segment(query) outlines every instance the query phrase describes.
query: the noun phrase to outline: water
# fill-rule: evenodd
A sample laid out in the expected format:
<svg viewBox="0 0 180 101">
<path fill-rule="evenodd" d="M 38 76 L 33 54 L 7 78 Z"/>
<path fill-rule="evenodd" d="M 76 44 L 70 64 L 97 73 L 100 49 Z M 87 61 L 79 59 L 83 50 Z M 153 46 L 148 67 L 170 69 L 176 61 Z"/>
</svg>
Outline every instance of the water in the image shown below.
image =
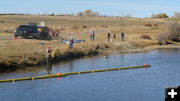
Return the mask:
<svg viewBox="0 0 180 101">
<path fill-rule="evenodd" d="M 0 83 L 0 101 L 164 101 L 165 95 L 165 87 L 170 86 L 180 86 L 180 61 L 179 63 L 180 55 L 180 49 L 158 49 L 146 53 L 128 54 L 117 54 L 109 55 L 107 59 L 104 58 L 104 56 L 88 57 L 69 61 L 58 64 L 53 67 L 51 73 L 63 72 L 61 73 L 79 71 L 100 69 L 105 68 L 110 68 L 132 66 L 141 65 L 147 63 L 152 65 L 152 67 L 148 68 L 135 69 L 116 71 L 95 73 L 91 74 L 87 74 L 73 75 L 62 78 L 57 78 L 28 81 L 4 83 Z M 21 71 L 10 73 L 4 73 L 0 74 L 0 79 L 4 79 L 22 77 L 35 76 L 42 75 L 46 75 L 46 73 L 38 71 L 21 70 Z"/>
</svg>

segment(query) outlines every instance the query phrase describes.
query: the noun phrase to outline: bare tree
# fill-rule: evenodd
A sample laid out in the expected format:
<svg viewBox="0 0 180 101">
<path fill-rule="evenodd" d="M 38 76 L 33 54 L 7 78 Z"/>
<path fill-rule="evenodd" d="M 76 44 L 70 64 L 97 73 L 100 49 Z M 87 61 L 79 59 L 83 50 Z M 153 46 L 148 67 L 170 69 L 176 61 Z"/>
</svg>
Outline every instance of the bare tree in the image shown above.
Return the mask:
<svg viewBox="0 0 180 101">
<path fill-rule="evenodd" d="M 180 18 L 180 12 L 175 12 L 174 15 L 174 17 L 179 18 Z"/>
<path fill-rule="evenodd" d="M 77 16 L 83 16 L 83 12 L 79 12 L 78 14 L 77 12 Z"/>
<path fill-rule="evenodd" d="M 95 16 L 99 16 L 100 15 L 99 12 L 94 12 L 90 10 L 84 10 L 86 11 L 77 13 L 77 16 L 90 16 L 88 17 Z"/>
<path fill-rule="evenodd" d="M 162 41 L 169 40 L 176 41 L 180 41 L 180 24 L 177 22 L 174 22 L 167 24 L 167 26 L 166 30 L 161 31 L 157 38 L 158 38 L 158 40 Z"/>
<path fill-rule="evenodd" d="M 151 17 L 154 18 L 168 18 L 170 17 L 166 14 L 164 13 L 161 13 L 157 14 L 152 14 Z"/>
</svg>

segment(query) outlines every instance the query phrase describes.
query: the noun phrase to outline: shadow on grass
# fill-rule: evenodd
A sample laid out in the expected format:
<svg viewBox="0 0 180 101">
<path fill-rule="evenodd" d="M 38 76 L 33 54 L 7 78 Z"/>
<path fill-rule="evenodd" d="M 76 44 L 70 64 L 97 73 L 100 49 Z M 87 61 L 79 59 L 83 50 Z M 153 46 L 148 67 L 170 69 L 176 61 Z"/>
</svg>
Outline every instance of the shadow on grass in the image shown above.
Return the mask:
<svg viewBox="0 0 180 101">
<path fill-rule="evenodd" d="M 32 39 L 41 40 L 45 40 L 49 41 L 54 40 L 50 37 L 38 37 L 40 38 L 32 37 L 20 37 L 20 39 Z"/>
</svg>

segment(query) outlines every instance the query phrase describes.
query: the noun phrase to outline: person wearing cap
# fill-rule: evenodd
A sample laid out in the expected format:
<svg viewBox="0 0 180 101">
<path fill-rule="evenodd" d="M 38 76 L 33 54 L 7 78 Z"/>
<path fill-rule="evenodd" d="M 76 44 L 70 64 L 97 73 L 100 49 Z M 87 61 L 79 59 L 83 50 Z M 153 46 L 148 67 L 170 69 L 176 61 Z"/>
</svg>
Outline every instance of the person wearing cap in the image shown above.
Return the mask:
<svg viewBox="0 0 180 101">
<path fill-rule="evenodd" d="M 54 51 L 55 53 L 54 49 L 53 49 L 49 46 L 46 50 L 46 58 L 47 68 L 47 72 L 49 75 L 52 69 L 53 60 L 54 56 Z"/>
<path fill-rule="evenodd" d="M 69 41 L 69 49 L 72 49 L 73 48 L 74 40 L 72 36 L 71 39 Z"/>
<path fill-rule="evenodd" d="M 51 52 L 51 47 L 49 46 L 46 50 L 46 58 Z"/>
<path fill-rule="evenodd" d="M 46 49 L 46 62 L 49 63 L 51 62 L 52 58 L 51 54 L 52 50 L 50 46 Z"/>
</svg>

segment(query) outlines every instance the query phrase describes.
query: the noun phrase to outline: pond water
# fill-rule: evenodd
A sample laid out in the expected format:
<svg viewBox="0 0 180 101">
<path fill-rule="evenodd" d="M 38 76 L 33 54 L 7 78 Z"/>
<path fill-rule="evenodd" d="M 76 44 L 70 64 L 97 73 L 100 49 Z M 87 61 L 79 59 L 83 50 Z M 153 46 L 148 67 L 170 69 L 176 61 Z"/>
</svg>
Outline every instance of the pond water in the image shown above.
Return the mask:
<svg viewBox="0 0 180 101">
<path fill-rule="evenodd" d="M 151 65 L 151 68 L 146 68 L 123 70 L 117 71 L 103 72 L 88 74 L 73 75 L 60 78 L 57 78 L 27 81 L 16 82 L 0 83 L 0 101 L 164 101 L 165 97 L 165 87 L 172 86 L 179 86 L 180 84 L 180 49 L 157 49 L 145 53 L 127 54 L 116 54 L 108 55 L 108 58 L 106 59 L 102 56 L 85 57 L 60 63 L 53 66 L 51 73 L 55 73 L 62 72 L 60 73 L 72 72 L 76 72 L 80 71 L 102 69 L 107 68 L 124 67 L 142 65 L 146 63 Z M 44 68 L 38 68 L 39 71 L 31 70 L 19 70 L 15 72 L 9 73 L 0 73 L 0 79 L 6 79 L 24 77 L 29 77 L 42 75 L 46 75 L 47 73 L 43 71 L 47 70 Z"/>
</svg>

